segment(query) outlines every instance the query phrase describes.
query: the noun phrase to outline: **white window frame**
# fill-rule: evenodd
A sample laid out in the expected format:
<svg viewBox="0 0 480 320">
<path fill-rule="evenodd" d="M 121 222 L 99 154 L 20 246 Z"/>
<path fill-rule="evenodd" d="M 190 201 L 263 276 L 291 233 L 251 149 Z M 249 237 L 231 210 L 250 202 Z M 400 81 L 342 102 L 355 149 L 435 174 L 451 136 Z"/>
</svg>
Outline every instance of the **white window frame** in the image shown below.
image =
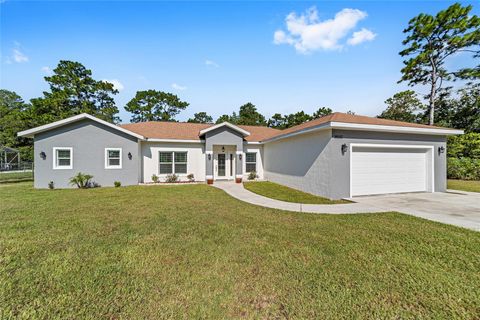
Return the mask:
<svg viewBox="0 0 480 320">
<path fill-rule="evenodd" d="M 252 171 L 248 171 L 247 169 L 247 165 L 250 164 L 255 164 L 255 170 L 256 171 L 253 171 L 258 173 L 257 168 L 258 168 L 257 164 L 258 160 L 258 156 L 257 152 L 245 152 L 245 172 L 247 173 L 254 172 Z M 255 154 L 255 162 L 248 162 L 247 159 L 247 154 Z"/>
<path fill-rule="evenodd" d="M 122 169 L 122 148 L 116 148 L 108 147 L 110 148 L 105 148 L 105 169 Z M 109 165 L 109 159 L 108 152 L 110 151 L 119 151 L 119 165 Z"/>
<path fill-rule="evenodd" d="M 158 151 L 158 164 L 157 168 L 158 176 L 166 176 L 172 174 L 174 174 L 178 176 L 184 176 L 188 175 L 188 166 L 189 152 L 184 150 L 178 150 L 174 151 L 166 150 L 160 150 L 162 151 Z M 171 161 L 172 168 L 172 172 L 170 173 L 160 173 L 160 163 L 161 165 L 160 158 L 160 153 L 171 153 L 172 155 L 172 163 Z M 180 162 L 177 164 L 185 164 L 187 168 L 186 172 L 184 173 L 177 173 L 175 169 L 175 163 L 176 165 L 175 158 L 175 153 L 185 153 L 187 158 L 187 162 Z"/>
<path fill-rule="evenodd" d="M 71 147 L 53 147 L 53 157 L 52 155 L 53 163 L 53 169 L 56 170 L 68 170 L 73 169 L 73 148 Z M 57 162 L 57 151 L 59 150 L 69 150 L 70 152 L 70 165 L 68 166 L 58 165 Z"/>
</svg>

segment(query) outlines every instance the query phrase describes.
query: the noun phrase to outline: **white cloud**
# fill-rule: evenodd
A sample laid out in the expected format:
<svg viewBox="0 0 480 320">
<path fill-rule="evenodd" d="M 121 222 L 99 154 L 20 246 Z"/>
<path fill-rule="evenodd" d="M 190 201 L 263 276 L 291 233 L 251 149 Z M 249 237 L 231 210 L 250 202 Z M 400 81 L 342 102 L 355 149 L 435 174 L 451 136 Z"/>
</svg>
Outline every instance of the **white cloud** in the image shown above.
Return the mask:
<svg viewBox="0 0 480 320">
<path fill-rule="evenodd" d="M 182 86 L 176 83 L 174 83 L 171 85 L 173 89 L 181 91 L 186 90 L 187 88 L 186 86 Z"/>
<path fill-rule="evenodd" d="M 356 9 L 345 8 L 338 12 L 333 19 L 329 19 L 321 21 L 318 16 L 318 12 L 315 6 L 299 16 L 294 12 L 290 13 L 285 19 L 287 31 L 277 30 L 274 34 L 274 44 L 286 44 L 294 46 L 298 53 L 308 53 L 318 50 L 340 50 L 343 46 L 341 40 L 345 38 L 349 32 L 356 27 L 357 23 L 367 17 L 367 13 L 363 11 Z"/>
<path fill-rule="evenodd" d="M 207 60 L 209 59 L 205 60 L 205 65 L 212 67 L 218 68 L 219 66 L 220 65 L 215 62 L 211 60 Z"/>
<path fill-rule="evenodd" d="M 42 67 L 41 69 L 44 73 L 48 75 L 52 75 L 53 73 L 52 69 L 50 67 L 46 66 Z"/>
<path fill-rule="evenodd" d="M 14 62 L 19 63 L 28 62 L 29 60 L 29 59 L 25 54 L 21 52 L 19 48 L 15 48 L 11 51 L 13 52 L 12 57 Z"/>
<path fill-rule="evenodd" d="M 122 91 L 124 89 L 124 85 L 117 79 L 103 79 L 102 81 L 108 82 L 112 84 L 113 84 L 114 89 L 119 90 L 117 91 Z"/>
<path fill-rule="evenodd" d="M 352 37 L 347 40 L 347 44 L 354 46 L 367 41 L 371 41 L 374 40 L 377 35 L 371 31 L 365 28 L 363 28 L 359 31 L 357 31 L 353 33 Z"/>
</svg>

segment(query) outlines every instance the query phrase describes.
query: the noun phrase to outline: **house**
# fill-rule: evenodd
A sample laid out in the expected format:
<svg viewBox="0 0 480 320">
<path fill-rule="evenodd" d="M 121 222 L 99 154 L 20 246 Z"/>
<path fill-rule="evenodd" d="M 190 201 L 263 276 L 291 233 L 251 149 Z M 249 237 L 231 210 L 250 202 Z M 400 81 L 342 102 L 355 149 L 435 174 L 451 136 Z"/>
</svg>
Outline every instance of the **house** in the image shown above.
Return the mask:
<svg viewBox="0 0 480 320">
<path fill-rule="evenodd" d="M 364 195 L 411 192 L 442 192 L 446 190 L 446 136 L 464 133 L 458 130 L 341 113 L 335 113 L 285 130 L 279 130 L 265 127 L 236 125 L 226 122 L 219 124 L 203 124 L 172 122 L 149 122 L 115 125 L 86 114 L 82 114 L 35 128 L 20 132 L 18 136 L 34 138 L 35 188 L 46 188 L 51 180 L 57 188 L 70 187 L 68 180 L 78 172 L 93 174 L 95 182 L 103 186 L 112 186 L 114 181 L 120 181 L 124 186 L 152 182 L 152 175 L 157 175 L 162 182 L 168 174 L 175 174 L 185 181 L 188 174 L 194 174 L 195 180 L 213 183 L 218 180 L 229 180 L 240 182 L 246 178 L 250 172 L 255 171 L 259 177 L 310 193 L 334 199 Z"/>
</svg>

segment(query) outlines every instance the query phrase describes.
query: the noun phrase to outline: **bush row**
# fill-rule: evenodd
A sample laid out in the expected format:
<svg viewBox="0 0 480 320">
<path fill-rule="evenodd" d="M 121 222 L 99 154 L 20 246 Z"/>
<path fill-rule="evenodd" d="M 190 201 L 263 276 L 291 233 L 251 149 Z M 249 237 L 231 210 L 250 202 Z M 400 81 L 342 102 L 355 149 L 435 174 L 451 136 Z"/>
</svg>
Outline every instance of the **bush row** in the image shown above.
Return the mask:
<svg viewBox="0 0 480 320">
<path fill-rule="evenodd" d="M 461 157 L 462 158 L 449 157 L 447 160 L 447 177 L 450 179 L 475 180 L 480 180 L 480 159 Z"/>
</svg>

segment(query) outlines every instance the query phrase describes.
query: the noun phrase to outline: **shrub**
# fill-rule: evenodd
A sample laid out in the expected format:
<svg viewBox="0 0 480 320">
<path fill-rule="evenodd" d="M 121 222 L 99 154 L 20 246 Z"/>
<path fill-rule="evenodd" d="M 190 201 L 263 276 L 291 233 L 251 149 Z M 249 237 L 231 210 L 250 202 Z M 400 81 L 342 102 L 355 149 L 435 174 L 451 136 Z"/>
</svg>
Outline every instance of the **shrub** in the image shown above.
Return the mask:
<svg viewBox="0 0 480 320">
<path fill-rule="evenodd" d="M 447 160 L 447 177 L 451 179 L 474 180 L 480 180 L 480 159 L 466 158 L 467 157 L 459 158 L 449 157 Z"/>
<path fill-rule="evenodd" d="M 195 174 L 191 173 L 187 175 L 187 179 L 191 182 L 194 182 L 195 180 L 194 175 Z"/>
<path fill-rule="evenodd" d="M 250 172 L 248 176 L 248 180 L 255 180 L 257 177 L 257 173 L 255 171 L 251 171 L 253 172 Z"/>
<path fill-rule="evenodd" d="M 70 178 L 70 181 L 69 181 L 71 185 L 76 185 L 77 187 L 82 189 L 91 187 L 91 181 L 90 181 L 93 177 L 92 175 L 86 174 L 80 172 L 75 176 Z"/>
<path fill-rule="evenodd" d="M 448 137 L 447 148 L 447 157 L 458 158 L 473 158 L 480 159 L 480 133 L 468 133 L 463 135 L 453 136 Z"/>
<path fill-rule="evenodd" d="M 48 184 L 48 188 L 52 190 L 54 189 L 54 182 L 52 181 L 51 180 Z"/>
<path fill-rule="evenodd" d="M 159 179 L 159 177 L 157 175 L 153 174 L 151 178 L 154 183 L 158 183 Z"/>
<path fill-rule="evenodd" d="M 119 181 L 114 181 L 114 186 L 116 187 L 120 187 L 121 186 L 121 182 Z"/>
<path fill-rule="evenodd" d="M 166 176 L 165 181 L 165 182 L 170 183 L 174 183 L 178 181 L 178 176 L 174 174 L 170 174 Z"/>
</svg>

